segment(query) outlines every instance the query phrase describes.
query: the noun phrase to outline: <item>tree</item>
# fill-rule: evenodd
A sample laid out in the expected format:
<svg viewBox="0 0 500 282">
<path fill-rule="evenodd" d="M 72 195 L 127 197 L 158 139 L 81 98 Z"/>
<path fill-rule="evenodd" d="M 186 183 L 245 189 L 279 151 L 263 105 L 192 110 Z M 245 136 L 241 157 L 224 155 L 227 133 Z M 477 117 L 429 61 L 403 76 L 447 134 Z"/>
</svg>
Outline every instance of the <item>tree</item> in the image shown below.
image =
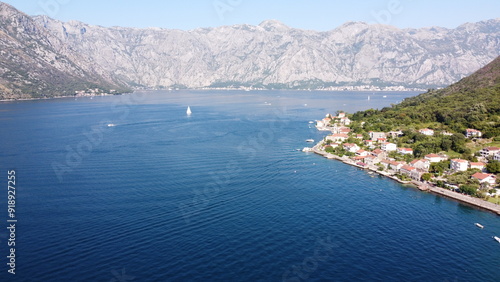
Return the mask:
<svg viewBox="0 0 500 282">
<path fill-rule="evenodd" d="M 500 173 L 500 162 L 498 161 L 492 160 L 491 162 L 490 160 L 486 166 L 486 169 L 491 173 Z"/>
<path fill-rule="evenodd" d="M 426 181 L 430 181 L 432 177 L 433 176 L 429 173 L 424 173 L 424 175 L 423 173 L 421 177 L 422 179 L 422 180 Z"/>
<path fill-rule="evenodd" d="M 429 171 L 433 173 L 435 173 L 442 174 L 445 170 L 449 168 L 450 164 L 450 162 L 448 161 L 440 161 L 442 162 L 435 163 L 431 163 Z"/>
<path fill-rule="evenodd" d="M 467 185 L 463 185 L 460 187 L 460 191 L 468 195 L 475 196 L 477 193 L 477 187 L 474 186 L 476 185 L 469 185 L 465 184 Z"/>
<path fill-rule="evenodd" d="M 444 151 L 449 151 L 451 149 L 453 142 L 449 139 L 443 139 L 441 142 L 441 149 Z"/>
</svg>

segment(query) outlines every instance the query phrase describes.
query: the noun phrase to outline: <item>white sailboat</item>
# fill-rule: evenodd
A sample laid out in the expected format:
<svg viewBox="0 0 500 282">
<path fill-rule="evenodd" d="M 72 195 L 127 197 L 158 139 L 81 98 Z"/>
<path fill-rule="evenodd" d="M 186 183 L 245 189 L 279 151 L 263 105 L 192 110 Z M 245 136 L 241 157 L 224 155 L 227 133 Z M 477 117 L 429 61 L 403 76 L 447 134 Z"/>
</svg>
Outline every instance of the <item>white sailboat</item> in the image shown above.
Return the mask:
<svg viewBox="0 0 500 282">
<path fill-rule="evenodd" d="M 186 112 L 188 116 L 192 114 L 192 112 L 190 108 L 190 107 L 189 105 Z"/>
</svg>

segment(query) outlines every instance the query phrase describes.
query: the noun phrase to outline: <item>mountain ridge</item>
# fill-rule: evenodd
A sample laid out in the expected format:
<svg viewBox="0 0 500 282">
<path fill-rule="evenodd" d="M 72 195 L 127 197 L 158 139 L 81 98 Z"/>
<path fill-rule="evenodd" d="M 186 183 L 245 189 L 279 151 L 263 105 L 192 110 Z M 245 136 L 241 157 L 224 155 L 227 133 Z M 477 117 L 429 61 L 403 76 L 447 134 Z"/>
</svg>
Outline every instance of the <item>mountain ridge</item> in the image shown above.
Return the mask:
<svg viewBox="0 0 500 282">
<path fill-rule="evenodd" d="M 56 96 L 74 95 L 77 90 L 84 91 L 96 88 L 106 92 L 112 88 L 123 89 L 128 88 L 122 83 L 118 83 L 109 77 L 106 71 L 91 63 L 91 59 L 72 50 L 70 46 L 64 44 L 47 30 L 41 27 L 30 17 L 20 12 L 10 5 L 0 2 L 0 60 L 0 99 L 25 98 L 42 98 Z"/>
<path fill-rule="evenodd" d="M 292 28 L 277 20 L 266 20 L 257 25 L 246 24 L 189 30 L 153 28 L 103 27 L 76 21 L 63 22 L 44 16 L 30 17 L 11 6 L 0 2 L 0 45 L 4 51 L 0 67 L 0 97 L 65 95 L 81 88 L 124 89 L 128 87 L 163 88 L 250 87 L 261 88 L 310 89 L 326 89 L 337 90 L 345 87 L 369 85 L 377 87 L 396 86 L 427 88 L 441 87 L 457 81 L 484 65 L 500 54 L 500 18 L 476 23 L 466 23 L 454 29 L 433 27 L 417 29 L 401 29 L 391 26 L 358 22 L 349 22 L 329 31 L 317 31 Z"/>
<path fill-rule="evenodd" d="M 330 31 L 321 32 L 291 28 L 276 20 L 267 20 L 256 26 L 246 24 L 211 28 L 203 28 L 186 31 L 165 29 L 154 30 L 117 27 L 106 28 L 73 22 L 66 23 L 45 17 L 37 17 L 36 20 L 68 44 L 82 52 L 89 52 L 88 46 L 100 46 L 116 57 L 116 68 L 109 67 L 108 71 L 123 70 L 137 70 L 138 66 L 130 63 L 130 59 L 140 62 L 142 74 L 120 72 L 128 80 L 148 87 L 182 85 L 187 87 L 234 86 L 238 85 L 260 87 L 272 85 L 287 88 L 322 88 L 330 86 L 357 85 L 396 85 L 428 87 L 439 87 L 449 85 L 490 61 L 500 53 L 500 19 L 490 20 L 473 24 L 465 24 L 453 29 L 436 28 L 402 29 L 384 25 L 371 25 L 360 22 L 350 22 Z M 98 63 L 102 66 L 111 66 L 110 62 L 98 57 Z M 90 51 L 89 55 L 95 58 L 99 55 Z M 83 29 L 87 30 L 84 36 L 79 32 Z M 127 48 L 132 49 L 130 53 L 126 53 Z M 144 52 L 151 57 L 143 57 Z"/>
<path fill-rule="evenodd" d="M 367 126 L 377 130 L 382 126 L 392 129 L 397 129 L 413 127 L 418 128 L 423 125 L 439 130 L 451 130 L 455 132 L 464 132 L 468 127 L 482 131 L 484 138 L 488 138 L 500 136 L 500 56 L 469 76 L 443 89 L 429 91 L 414 97 L 406 98 L 399 104 L 379 110 L 370 110 L 357 112 L 353 115 L 353 119 L 367 121 Z"/>
</svg>

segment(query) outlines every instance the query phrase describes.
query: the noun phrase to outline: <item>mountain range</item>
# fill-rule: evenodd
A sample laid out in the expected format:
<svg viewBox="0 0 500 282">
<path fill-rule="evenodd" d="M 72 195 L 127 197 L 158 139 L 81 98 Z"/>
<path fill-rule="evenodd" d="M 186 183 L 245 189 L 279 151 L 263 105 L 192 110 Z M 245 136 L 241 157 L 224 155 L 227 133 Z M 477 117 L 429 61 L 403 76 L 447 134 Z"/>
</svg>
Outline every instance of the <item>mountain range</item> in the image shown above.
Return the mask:
<svg viewBox="0 0 500 282">
<path fill-rule="evenodd" d="M 0 98 L 31 96 L 35 97 L 67 95 L 75 91 L 98 88 L 104 92 L 114 89 L 122 91 L 137 87 L 155 88 L 248 87 L 298 89 L 324 89 L 330 87 L 357 86 L 361 85 L 430 88 L 445 86 L 457 81 L 490 62 L 500 54 L 500 19 L 464 24 L 454 29 L 436 27 L 416 29 L 399 29 L 391 26 L 358 22 L 350 22 L 330 31 L 322 32 L 292 28 L 273 20 L 265 21 L 257 26 L 243 24 L 213 28 L 201 28 L 187 31 L 157 28 L 135 28 L 95 26 L 76 21 L 63 22 L 44 16 L 31 17 L 0 1 Z"/>
<path fill-rule="evenodd" d="M 425 93 L 404 99 L 401 103 L 378 110 L 368 110 L 355 113 L 353 119 L 366 121 L 366 126 L 383 126 L 392 129 L 430 127 L 441 130 L 463 133 L 468 128 L 481 130 L 483 138 L 500 137 L 500 55 L 488 64 L 472 74 L 445 88 L 437 90 L 432 89 Z"/>
</svg>

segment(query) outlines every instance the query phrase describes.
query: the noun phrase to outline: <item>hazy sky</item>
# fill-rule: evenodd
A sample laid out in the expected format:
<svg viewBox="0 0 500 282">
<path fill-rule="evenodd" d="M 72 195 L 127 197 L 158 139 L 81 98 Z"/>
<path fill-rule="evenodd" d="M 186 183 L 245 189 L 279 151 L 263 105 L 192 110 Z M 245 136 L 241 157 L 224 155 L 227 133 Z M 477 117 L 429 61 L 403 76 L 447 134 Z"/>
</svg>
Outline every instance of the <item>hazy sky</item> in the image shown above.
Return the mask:
<svg viewBox="0 0 500 282">
<path fill-rule="evenodd" d="M 211 27 L 244 23 L 255 25 L 267 19 L 276 19 L 291 27 L 324 31 L 333 29 L 348 21 L 359 21 L 388 24 L 402 28 L 415 27 L 439 26 L 453 28 L 465 22 L 474 22 L 500 17 L 500 0 L 356 0 L 346 1 L 330 0 L 190 0 L 35 0 L 5 0 L 5 2 L 30 15 L 43 14 L 63 21 L 76 20 L 95 25 L 137 27 L 157 27 L 186 30 L 201 27 Z"/>
</svg>

